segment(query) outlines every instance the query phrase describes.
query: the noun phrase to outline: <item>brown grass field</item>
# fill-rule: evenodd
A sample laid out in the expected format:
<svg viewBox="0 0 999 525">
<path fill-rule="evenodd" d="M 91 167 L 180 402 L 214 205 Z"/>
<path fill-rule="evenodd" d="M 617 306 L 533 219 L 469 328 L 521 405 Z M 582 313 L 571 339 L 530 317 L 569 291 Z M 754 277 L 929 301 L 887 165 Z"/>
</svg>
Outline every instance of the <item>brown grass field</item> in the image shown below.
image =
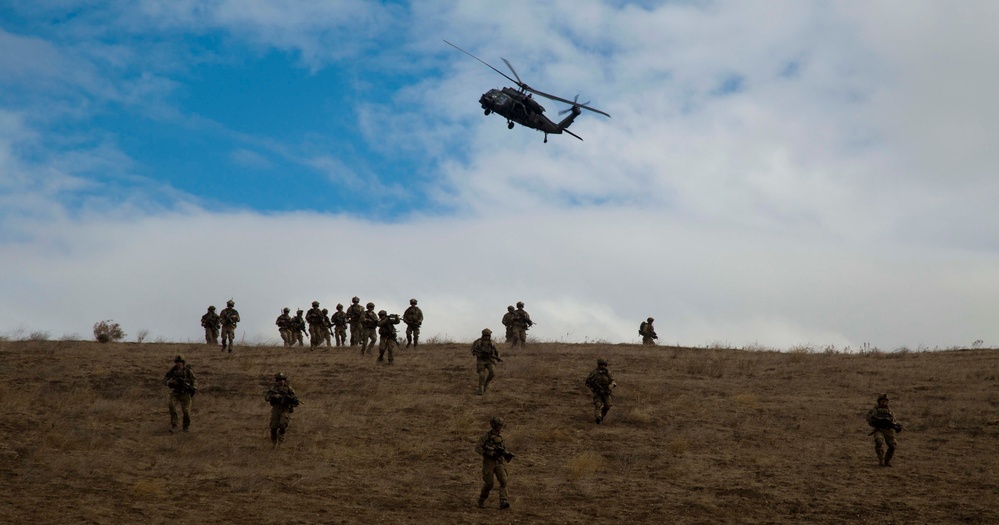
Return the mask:
<svg viewBox="0 0 999 525">
<path fill-rule="evenodd" d="M 484 397 L 475 395 L 474 361 L 466 344 L 421 345 L 417 350 L 399 350 L 394 367 L 380 366 L 354 349 L 319 350 L 237 346 L 233 356 L 200 344 L 95 343 L 75 341 L 0 341 L 0 437 L 0 521 L 7 523 L 761 523 L 999 523 L 999 424 L 999 351 L 983 350 L 851 354 L 544 343 L 505 353 L 491 389 Z M 472 449 L 494 414 L 505 418 L 507 446 L 518 456 L 509 467 L 512 509 L 499 511 L 495 490 L 484 510 L 474 506 L 481 482 L 481 460 Z M 176 353 L 184 353 L 200 379 L 191 433 L 168 433 L 167 388 L 159 383 Z M 890 392 L 894 411 L 905 426 L 893 468 L 878 467 L 864 417 L 879 391 Z M 304 405 L 295 411 L 285 446 L 272 451 L 268 435 L 269 407 L 262 398 L 276 371 L 287 372 Z M 596 426 L 583 380 L 599 356 L 607 356 L 619 387 L 608 420 Z"/>
</svg>

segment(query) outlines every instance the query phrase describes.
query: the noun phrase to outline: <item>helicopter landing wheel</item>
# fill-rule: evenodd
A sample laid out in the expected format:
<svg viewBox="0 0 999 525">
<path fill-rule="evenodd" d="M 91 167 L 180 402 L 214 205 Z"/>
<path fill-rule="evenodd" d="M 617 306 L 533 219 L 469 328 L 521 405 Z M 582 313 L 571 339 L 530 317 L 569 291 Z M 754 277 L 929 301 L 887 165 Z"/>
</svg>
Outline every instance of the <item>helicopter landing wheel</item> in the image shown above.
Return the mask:
<svg viewBox="0 0 999 525">
<path fill-rule="evenodd" d="M 514 125 L 515 124 L 511 121 L 509 122 L 508 123 L 508 129 L 513 129 Z"/>
<path fill-rule="evenodd" d="M 489 109 L 485 109 L 483 114 L 488 116 L 491 112 L 491 110 Z"/>
<path fill-rule="evenodd" d="M 542 142 L 546 143 L 548 142 L 547 135 L 547 133 L 544 138 L 544 141 Z"/>
</svg>

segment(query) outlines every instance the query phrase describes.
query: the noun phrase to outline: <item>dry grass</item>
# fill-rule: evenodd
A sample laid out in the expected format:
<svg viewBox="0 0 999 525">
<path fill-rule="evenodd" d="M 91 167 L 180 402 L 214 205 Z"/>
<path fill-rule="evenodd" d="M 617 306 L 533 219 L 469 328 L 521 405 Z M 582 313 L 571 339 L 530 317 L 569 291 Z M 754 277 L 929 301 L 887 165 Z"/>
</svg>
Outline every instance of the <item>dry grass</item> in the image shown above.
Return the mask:
<svg viewBox="0 0 999 525">
<path fill-rule="evenodd" d="M 467 344 L 449 342 L 398 351 L 395 367 L 380 366 L 353 350 L 290 350 L 264 344 L 240 347 L 231 356 L 198 344 L 116 343 L 0 339 L 0 401 L 0 495 L 5 523 L 50 523 L 72 516 L 83 522 L 397 523 L 585 523 L 999 523 L 999 461 L 992 449 L 999 435 L 999 395 L 995 391 L 999 357 L 993 350 L 841 353 L 809 349 L 794 351 L 667 348 L 598 344 L 537 344 L 504 353 L 494 382 L 486 396 L 475 396 L 476 376 Z M 510 466 L 512 510 L 475 509 L 481 462 L 472 449 L 494 414 L 506 418 L 505 440 L 518 457 Z M 184 353 L 200 378 L 191 434 L 168 434 L 167 391 L 159 382 L 176 353 Z M 881 390 L 893 394 L 895 411 L 905 425 L 894 469 L 877 468 L 863 415 Z M 305 404 L 295 411 L 285 446 L 272 451 L 267 435 L 268 407 L 262 397 L 276 371 L 287 372 Z M 598 356 L 608 357 L 618 384 L 614 407 L 603 425 L 593 424 L 591 398 L 582 383 Z"/>
</svg>

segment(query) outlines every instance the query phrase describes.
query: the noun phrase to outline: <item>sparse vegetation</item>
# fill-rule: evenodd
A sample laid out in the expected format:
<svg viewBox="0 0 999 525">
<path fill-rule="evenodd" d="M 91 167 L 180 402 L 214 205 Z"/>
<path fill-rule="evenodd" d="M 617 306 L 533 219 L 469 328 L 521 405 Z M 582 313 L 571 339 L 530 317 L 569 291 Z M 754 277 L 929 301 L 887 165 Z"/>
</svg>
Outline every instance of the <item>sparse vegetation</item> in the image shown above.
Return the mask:
<svg viewBox="0 0 999 525">
<path fill-rule="evenodd" d="M 505 353 L 489 393 L 476 397 L 474 363 L 464 342 L 399 349 L 394 367 L 379 366 L 353 349 L 292 349 L 245 345 L 226 355 L 199 342 L 106 346 L 90 341 L 29 341 L 22 339 L 1 344 L 0 395 L 6 412 L 0 423 L 0 501 L 5 501 L 4 522 L 49 524 L 72 516 L 91 522 L 385 523 L 584 523 L 605 517 L 619 523 L 998 523 L 999 460 L 986 444 L 999 440 L 998 352 L 983 349 L 946 352 L 872 353 L 800 353 L 671 347 L 665 351 L 634 345 L 537 344 Z M 476 509 L 481 460 L 472 450 L 494 414 L 506 418 L 506 444 L 518 457 L 509 467 L 512 510 Z M 200 378 L 191 434 L 168 433 L 167 389 L 159 382 L 176 354 L 184 354 Z M 906 427 L 893 469 L 878 468 L 863 415 L 882 390 L 891 393 L 894 411 Z M 267 427 L 269 408 L 262 397 L 277 370 L 288 374 L 304 404 L 295 411 L 285 445 L 271 451 Z M 608 358 L 618 384 L 614 407 L 602 425 L 594 424 L 591 397 L 582 382 L 600 355 Z M 869 504 L 889 500 L 891 507 Z"/>
<path fill-rule="evenodd" d="M 107 343 L 120 341 L 126 337 L 126 335 L 118 323 L 116 323 L 112 320 L 105 320 L 94 324 L 93 329 L 94 336 L 96 341 L 102 343 Z"/>
<path fill-rule="evenodd" d="M 139 343 L 143 343 L 148 336 L 149 334 L 149 330 L 143 329 L 137 333 L 136 338 L 136 342 Z"/>
</svg>

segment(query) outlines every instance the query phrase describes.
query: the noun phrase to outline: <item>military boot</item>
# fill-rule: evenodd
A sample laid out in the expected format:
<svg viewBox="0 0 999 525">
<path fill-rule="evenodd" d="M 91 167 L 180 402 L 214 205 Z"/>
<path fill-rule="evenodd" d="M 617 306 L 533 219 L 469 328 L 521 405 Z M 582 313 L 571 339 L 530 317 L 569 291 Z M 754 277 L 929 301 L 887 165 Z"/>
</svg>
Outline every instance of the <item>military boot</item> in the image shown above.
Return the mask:
<svg viewBox="0 0 999 525">
<path fill-rule="evenodd" d="M 484 508 L 486 499 L 480 497 L 477 502 L 478 509 L 479 508 Z"/>
<path fill-rule="evenodd" d="M 418 344 L 419 339 L 418 337 L 414 337 L 413 342 L 413 346 L 414 348 L 419 345 Z"/>
<path fill-rule="evenodd" d="M 883 465 L 887 467 L 892 467 L 892 460 L 894 455 L 895 449 L 894 447 L 889 447 L 884 457 Z"/>
<path fill-rule="evenodd" d="M 880 445 L 876 445 L 875 449 L 878 458 L 879 466 L 885 466 L 885 454 L 883 449 Z"/>
<path fill-rule="evenodd" d="M 504 510 L 510 508 L 510 504 L 508 501 L 504 500 L 502 501 L 501 501 L 499 505 L 499 509 Z"/>
</svg>

